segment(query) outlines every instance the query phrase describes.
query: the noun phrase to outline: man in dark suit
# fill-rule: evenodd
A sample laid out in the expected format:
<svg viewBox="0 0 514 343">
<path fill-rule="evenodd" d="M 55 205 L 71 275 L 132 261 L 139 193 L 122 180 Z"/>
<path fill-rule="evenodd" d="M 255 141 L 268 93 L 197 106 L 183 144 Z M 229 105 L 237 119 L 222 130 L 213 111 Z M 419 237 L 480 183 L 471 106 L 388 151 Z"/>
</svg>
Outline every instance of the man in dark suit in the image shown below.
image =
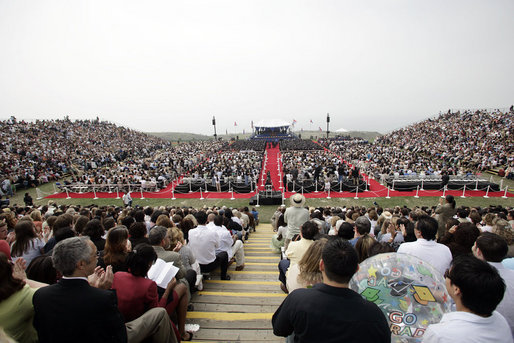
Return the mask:
<svg viewBox="0 0 514 343">
<path fill-rule="evenodd" d="M 34 323 L 40 342 L 139 342 L 147 338 L 160 342 L 177 342 L 168 316 L 164 308 L 152 309 L 134 321 L 125 324 L 117 306 L 116 294 L 112 291 L 92 287 L 89 282 L 109 288 L 112 281 L 112 273 L 110 269 L 105 273 L 96 268 L 97 260 L 97 248 L 87 237 L 72 237 L 59 242 L 54 248 L 52 256 L 55 268 L 62 273 L 63 277 L 57 284 L 41 288 L 34 294 L 33 301 L 35 313 Z M 111 282 L 98 282 L 100 277 Z M 87 278 L 92 275 L 91 281 Z"/>
</svg>

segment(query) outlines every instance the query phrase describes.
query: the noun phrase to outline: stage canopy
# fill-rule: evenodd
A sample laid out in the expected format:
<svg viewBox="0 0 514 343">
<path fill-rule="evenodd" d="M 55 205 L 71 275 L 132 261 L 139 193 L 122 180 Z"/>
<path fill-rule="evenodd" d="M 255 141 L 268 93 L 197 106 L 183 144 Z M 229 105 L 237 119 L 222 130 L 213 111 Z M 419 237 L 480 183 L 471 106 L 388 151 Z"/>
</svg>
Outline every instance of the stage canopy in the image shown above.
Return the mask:
<svg viewBox="0 0 514 343">
<path fill-rule="evenodd" d="M 290 123 L 280 119 L 266 119 L 258 122 L 253 125 L 257 128 L 271 128 L 282 127 L 287 126 L 288 128 L 291 124 Z"/>
</svg>

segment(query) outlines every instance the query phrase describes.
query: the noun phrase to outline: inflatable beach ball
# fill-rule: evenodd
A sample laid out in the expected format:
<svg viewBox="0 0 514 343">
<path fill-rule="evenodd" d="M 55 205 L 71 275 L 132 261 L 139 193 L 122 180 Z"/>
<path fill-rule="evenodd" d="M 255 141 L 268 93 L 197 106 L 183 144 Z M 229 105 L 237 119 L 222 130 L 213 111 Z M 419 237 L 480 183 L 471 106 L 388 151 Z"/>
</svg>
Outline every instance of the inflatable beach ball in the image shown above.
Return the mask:
<svg viewBox="0 0 514 343">
<path fill-rule="evenodd" d="M 353 277 L 350 282 L 349 287 L 360 294 L 366 299 L 374 303 L 382 310 L 388 321 L 391 332 L 392 342 L 421 342 L 424 333 L 429 325 L 440 321 L 443 314 L 451 311 L 451 299 L 447 292 L 443 275 L 428 263 L 412 255 L 392 253 L 385 253 L 368 258 L 359 265 L 360 269 Z"/>
</svg>

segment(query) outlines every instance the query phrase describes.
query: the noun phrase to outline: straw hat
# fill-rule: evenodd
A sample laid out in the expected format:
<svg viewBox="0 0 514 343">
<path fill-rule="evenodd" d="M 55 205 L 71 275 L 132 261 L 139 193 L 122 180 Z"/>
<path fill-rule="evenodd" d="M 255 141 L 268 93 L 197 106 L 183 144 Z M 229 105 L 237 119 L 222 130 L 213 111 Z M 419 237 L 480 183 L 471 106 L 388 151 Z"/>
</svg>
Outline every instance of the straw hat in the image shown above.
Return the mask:
<svg viewBox="0 0 514 343">
<path fill-rule="evenodd" d="M 392 214 L 388 211 L 384 211 L 381 215 L 382 216 L 386 219 L 390 219 L 392 218 Z"/>
<path fill-rule="evenodd" d="M 298 193 L 296 193 L 290 198 L 291 204 L 292 206 L 297 207 L 303 207 L 305 204 L 305 197 L 302 195 Z"/>
</svg>

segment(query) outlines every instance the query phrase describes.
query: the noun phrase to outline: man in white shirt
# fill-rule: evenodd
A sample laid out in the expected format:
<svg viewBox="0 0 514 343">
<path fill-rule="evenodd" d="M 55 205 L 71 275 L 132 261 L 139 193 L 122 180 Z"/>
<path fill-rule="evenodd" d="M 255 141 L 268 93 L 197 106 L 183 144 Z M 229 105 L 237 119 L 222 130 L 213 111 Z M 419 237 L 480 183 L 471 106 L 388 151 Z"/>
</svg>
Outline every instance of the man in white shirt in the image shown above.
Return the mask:
<svg viewBox="0 0 514 343">
<path fill-rule="evenodd" d="M 497 269 L 504 281 L 506 286 L 506 290 L 503 298 L 496 310 L 505 317 L 511 329 L 512 334 L 514 335 L 514 270 L 507 269 L 503 266 L 502 261 L 507 254 L 508 250 L 508 245 L 505 239 L 495 234 L 486 232 L 478 237 L 473 248 L 473 255 L 480 259 L 484 260 Z"/>
<path fill-rule="evenodd" d="M 210 213 L 208 216 L 208 222 L 207 227 L 216 232 L 219 238 L 219 246 L 215 253 L 218 253 L 224 251 L 228 254 L 229 264 L 233 257 L 236 264 L 236 271 L 240 271 L 244 269 L 244 250 L 242 241 L 237 239 L 237 235 L 231 235 L 230 231 L 223 225 L 223 216 Z"/>
<path fill-rule="evenodd" d="M 432 265 L 437 270 L 442 274 L 448 269 L 452 260 L 452 255 L 449 249 L 446 245 L 440 244 L 435 241 L 438 227 L 438 222 L 434 218 L 424 215 L 419 217 L 415 225 L 415 229 L 414 231 L 417 238 L 415 242 L 402 243 L 397 252 L 413 255 Z"/>
<path fill-rule="evenodd" d="M 230 280 L 230 276 L 227 275 L 228 261 L 228 255 L 226 251 L 216 252 L 219 247 L 219 238 L 216 232 L 206 227 L 207 219 L 207 215 L 204 211 L 200 211 L 195 215 L 199 225 L 194 229 L 190 230 L 188 234 L 189 242 L 189 246 L 198 261 L 202 273 L 207 273 L 215 269 L 219 266 L 221 270 L 221 280 Z"/>
<path fill-rule="evenodd" d="M 503 298 L 505 289 L 505 284 L 496 269 L 486 262 L 469 255 L 460 255 L 453 260 L 451 268 L 445 273 L 446 289 L 455 303 L 457 311 L 444 314 L 440 322 L 436 324 L 429 325 L 423 336 L 423 343 L 457 343 L 492 342 L 513 343 L 513 338 L 509 326 L 505 318 L 495 309 Z"/>
</svg>

